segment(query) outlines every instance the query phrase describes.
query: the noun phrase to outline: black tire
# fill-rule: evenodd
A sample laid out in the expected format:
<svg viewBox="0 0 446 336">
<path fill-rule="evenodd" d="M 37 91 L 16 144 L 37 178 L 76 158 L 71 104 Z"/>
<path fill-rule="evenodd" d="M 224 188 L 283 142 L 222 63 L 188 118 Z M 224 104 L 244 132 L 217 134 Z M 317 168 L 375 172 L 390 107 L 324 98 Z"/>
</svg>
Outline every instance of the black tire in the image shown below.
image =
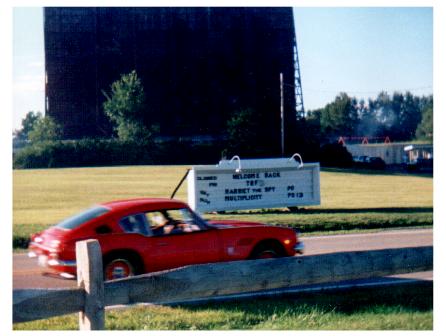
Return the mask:
<svg viewBox="0 0 446 336">
<path fill-rule="evenodd" d="M 284 249 L 281 244 L 275 241 L 269 241 L 258 244 L 255 248 L 254 248 L 250 256 L 250 259 L 259 259 L 274 258 L 278 258 L 286 256 L 286 253 Z"/>
</svg>

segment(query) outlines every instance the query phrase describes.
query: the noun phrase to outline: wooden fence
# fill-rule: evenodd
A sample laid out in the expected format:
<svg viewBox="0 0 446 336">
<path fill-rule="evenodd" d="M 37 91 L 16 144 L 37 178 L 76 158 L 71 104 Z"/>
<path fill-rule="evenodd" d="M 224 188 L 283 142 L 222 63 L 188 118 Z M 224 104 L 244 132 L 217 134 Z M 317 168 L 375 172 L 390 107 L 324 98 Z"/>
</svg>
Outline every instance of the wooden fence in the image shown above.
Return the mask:
<svg viewBox="0 0 446 336">
<path fill-rule="evenodd" d="M 295 286 L 366 278 L 433 270 L 433 247 L 406 248 L 326 254 L 322 255 L 230 262 L 188 266 L 177 269 L 106 282 L 103 282 L 101 249 L 96 239 L 77 242 L 76 248 L 78 288 L 68 289 L 19 289 L 13 291 L 13 322 L 23 322 L 52 317 L 70 313 L 79 312 L 79 326 L 81 330 L 104 330 L 104 310 L 106 306 L 147 302 L 154 303 L 165 303 L 178 302 L 201 298 L 209 298 L 219 295 L 242 293 L 268 289 L 287 288 Z"/>
</svg>

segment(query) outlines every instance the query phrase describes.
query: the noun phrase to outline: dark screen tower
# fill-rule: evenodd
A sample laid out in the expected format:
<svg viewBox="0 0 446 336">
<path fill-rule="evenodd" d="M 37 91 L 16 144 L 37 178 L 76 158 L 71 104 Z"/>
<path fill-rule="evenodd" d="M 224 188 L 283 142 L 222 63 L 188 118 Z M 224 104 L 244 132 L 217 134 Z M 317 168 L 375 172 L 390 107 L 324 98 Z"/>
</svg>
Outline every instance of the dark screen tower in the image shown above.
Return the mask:
<svg viewBox="0 0 446 336">
<path fill-rule="evenodd" d="M 65 8 L 44 8 L 45 52 L 47 82 L 46 87 L 46 112 L 63 125 L 65 138 L 97 137 L 110 136 L 112 128 L 102 110 L 104 98 L 102 90 L 108 91 L 112 82 L 135 69 L 142 80 L 148 101 L 147 123 L 159 123 L 161 136 L 208 136 L 219 137 L 224 133 L 226 121 L 231 114 L 240 109 L 252 108 L 258 117 L 260 131 L 276 146 L 280 141 L 280 72 L 284 77 L 284 82 L 288 84 L 284 91 L 285 125 L 294 125 L 302 102 L 298 101 L 301 97 L 299 73 L 292 8 L 93 8 Z M 285 129 L 286 134 L 293 131 Z"/>
</svg>

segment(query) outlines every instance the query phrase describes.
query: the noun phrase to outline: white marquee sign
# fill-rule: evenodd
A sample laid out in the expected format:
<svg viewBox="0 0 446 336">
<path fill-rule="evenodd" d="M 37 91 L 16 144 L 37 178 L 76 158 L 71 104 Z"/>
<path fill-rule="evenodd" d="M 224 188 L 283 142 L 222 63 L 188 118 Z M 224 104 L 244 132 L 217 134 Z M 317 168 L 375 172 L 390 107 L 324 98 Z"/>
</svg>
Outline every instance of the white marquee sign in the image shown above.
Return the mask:
<svg viewBox="0 0 446 336">
<path fill-rule="evenodd" d="M 221 160 L 217 166 L 211 165 L 194 166 L 188 175 L 188 202 L 192 209 L 200 212 L 285 207 L 309 205 L 320 205 L 319 163 L 308 163 L 296 162 L 295 157 L 300 155 L 296 154 L 291 158 L 240 160 L 237 156 L 230 160 Z"/>
</svg>

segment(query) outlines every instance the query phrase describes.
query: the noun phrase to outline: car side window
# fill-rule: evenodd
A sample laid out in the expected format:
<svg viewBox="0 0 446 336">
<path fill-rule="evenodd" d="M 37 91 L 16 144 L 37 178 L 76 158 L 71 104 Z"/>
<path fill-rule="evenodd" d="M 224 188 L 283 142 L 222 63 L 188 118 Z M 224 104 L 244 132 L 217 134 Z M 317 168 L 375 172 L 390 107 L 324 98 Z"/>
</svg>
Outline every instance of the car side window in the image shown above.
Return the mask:
<svg viewBox="0 0 446 336">
<path fill-rule="evenodd" d="M 148 235 L 149 233 L 147 226 L 146 218 L 144 214 L 134 214 L 136 215 L 132 215 L 122 218 L 119 223 L 124 232 L 129 233 L 138 233 L 144 235 Z"/>
<path fill-rule="evenodd" d="M 168 230 L 168 228 L 167 230 L 169 220 L 166 217 L 162 212 L 158 211 L 151 211 L 153 212 L 148 212 L 145 214 L 147 222 L 153 235 L 157 236 L 166 234 Z"/>
<path fill-rule="evenodd" d="M 188 209 L 175 209 L 171 210 L 154 211 L 146 213 L 146 218 L 152 232 L 155 236 L 173 234 L 192 232 L 201 230 L 200 226 L 195 223 L 195 220 L 192 215 Z"/>
</svg>

